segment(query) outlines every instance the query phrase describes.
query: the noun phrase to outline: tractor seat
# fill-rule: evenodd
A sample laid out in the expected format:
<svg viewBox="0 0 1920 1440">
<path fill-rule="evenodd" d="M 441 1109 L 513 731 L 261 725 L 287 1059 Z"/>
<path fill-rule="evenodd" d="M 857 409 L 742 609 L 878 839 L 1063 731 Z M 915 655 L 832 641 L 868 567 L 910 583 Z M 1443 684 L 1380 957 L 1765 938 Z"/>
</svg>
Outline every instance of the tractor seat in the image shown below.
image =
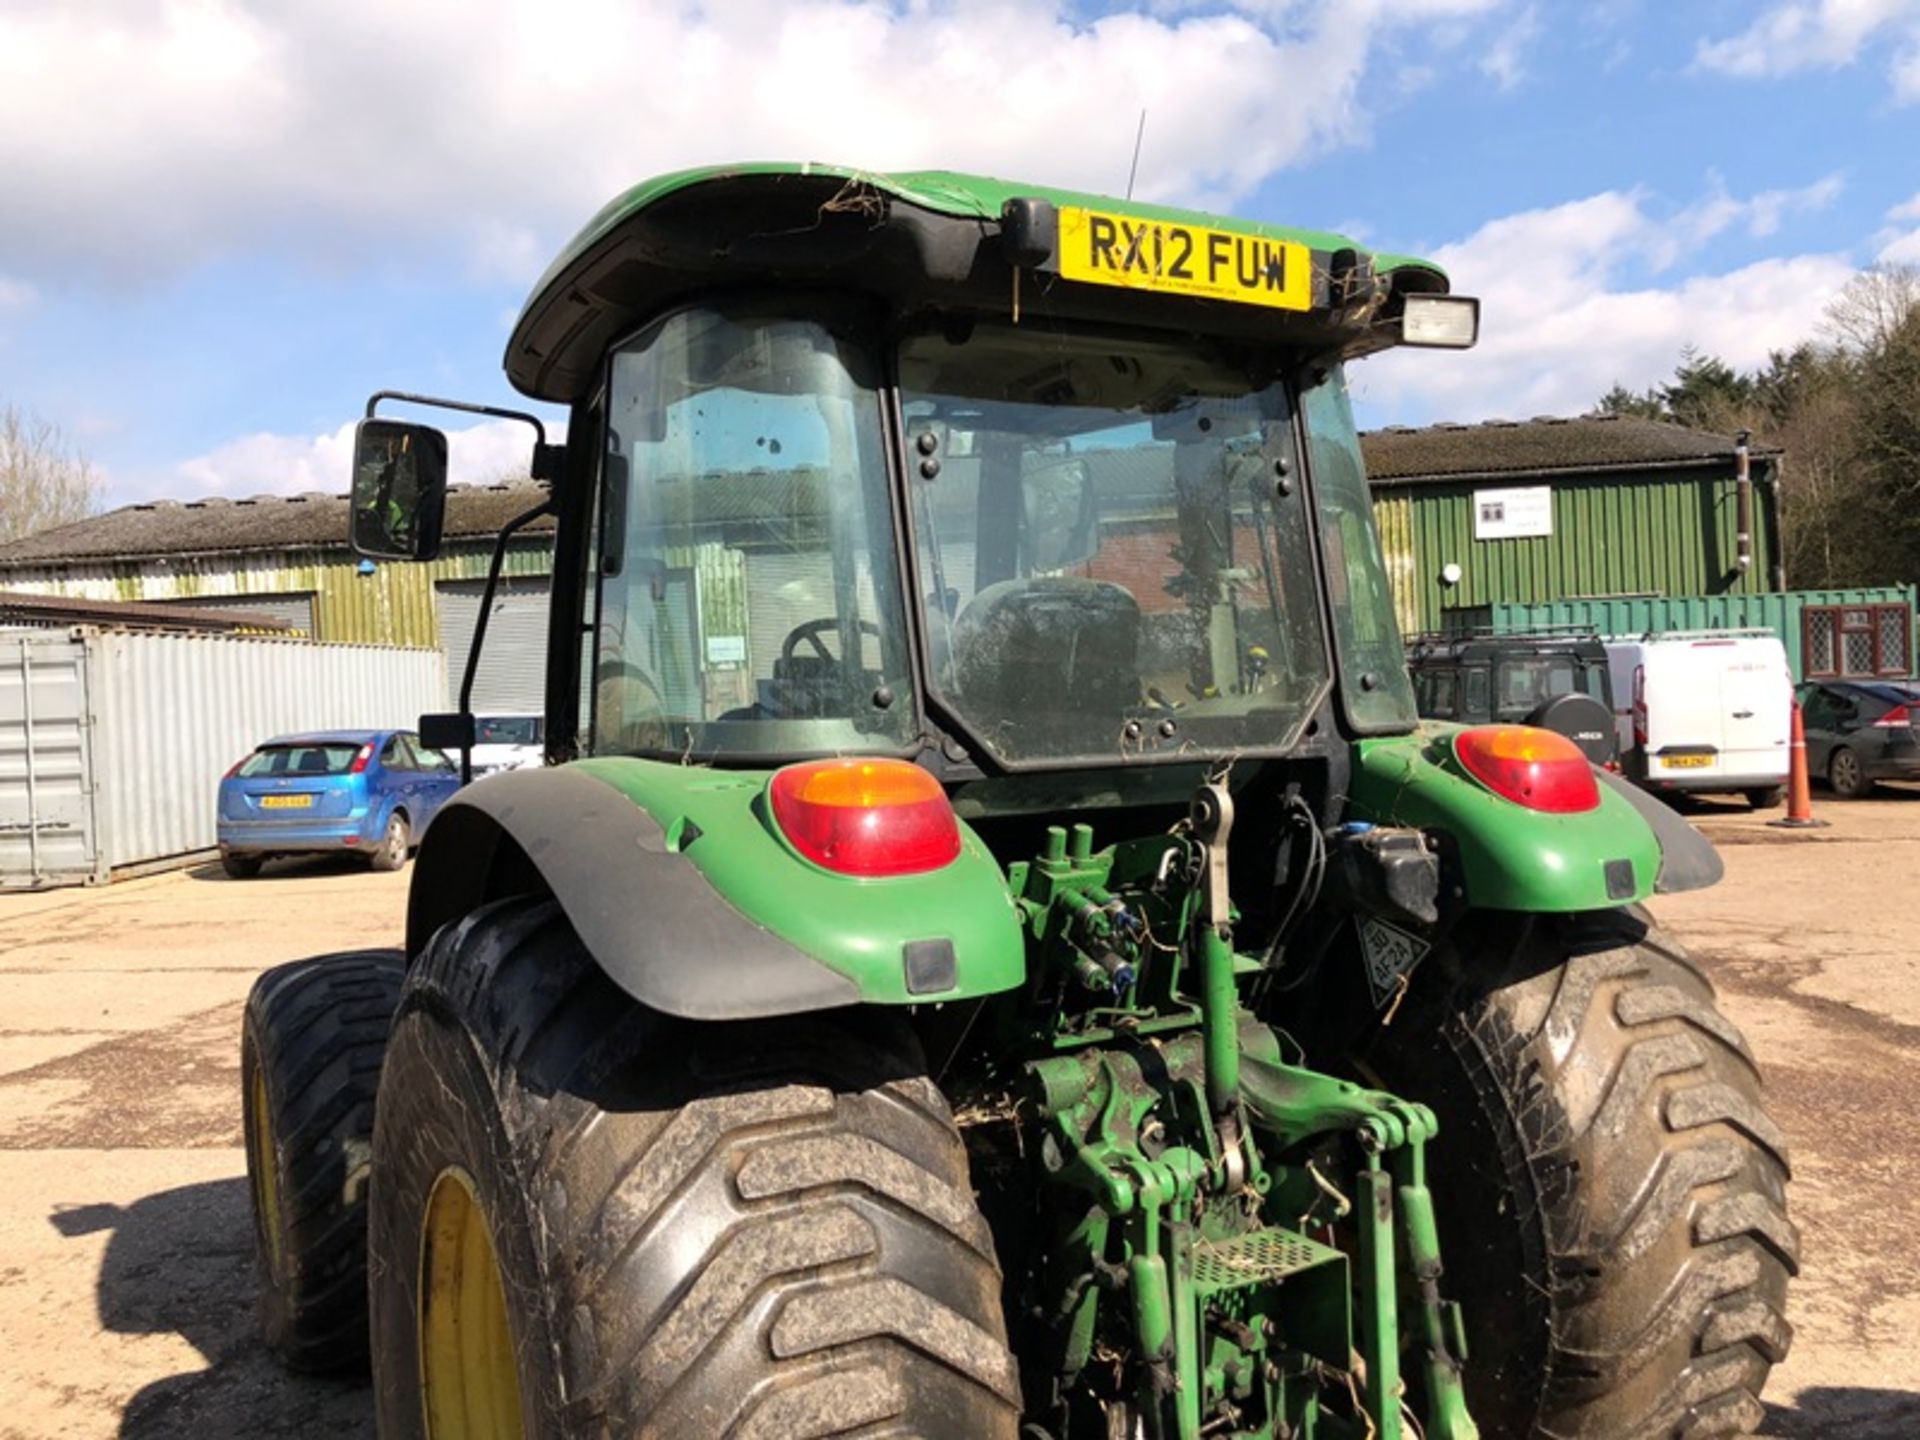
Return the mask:
<svg viewBox="0 0 1920 1440">
<path fill-rule="evenodd" d="M 1120 585 L 1077 577 L 1047 577 L 995 583 L 973 596 L 952 625 L 953 679 L 961 703 L 976 720 L 992 720 L 1009 740 L 1025 731 L 1085 726 L 1089 715 L 1111 715 L 1117 732 L 1122 716 L 1140 703 L 1137 657 L 1141 620 L 1138 602 Z M 1043 744 L 1050 749 L 1069 736 L 1056 736 Z M 1039 748 L 1014 742 L 1011 752 Z M 1105 738 L 1087 737 L 1097 747 Z"/>
</svg>

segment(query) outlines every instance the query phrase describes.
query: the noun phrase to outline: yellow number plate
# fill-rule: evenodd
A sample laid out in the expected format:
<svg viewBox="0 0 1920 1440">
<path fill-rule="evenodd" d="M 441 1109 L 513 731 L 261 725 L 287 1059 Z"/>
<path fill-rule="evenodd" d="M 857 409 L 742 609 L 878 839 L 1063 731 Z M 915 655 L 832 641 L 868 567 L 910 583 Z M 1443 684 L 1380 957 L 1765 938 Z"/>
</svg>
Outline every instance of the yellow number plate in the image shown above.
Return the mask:
<svg viewBox="0 0 1920 1440">
<path fill-rule="evenodd" d="M 1068 280 L 1299 311 L 1311 308 L 1310 250 L 1302 244 L 1166 221 L 1141 219 L 1064 206 L 1059 213 L 1059 263 L 1061 275 Z"/>
<path fill-rule="evenodd" d="M 282 808 L 291 809 L 312 807 L 314 797 L 310 794 L 264 795 L 260 801 L 261 808 Z"/>
<path fill-rule="evenodd" d="M 1712 764 L 1714 756 L 1701 754 L 1686 754 L 1660 757 L 1664 768 L 1703 768 Z"/>
</svg>

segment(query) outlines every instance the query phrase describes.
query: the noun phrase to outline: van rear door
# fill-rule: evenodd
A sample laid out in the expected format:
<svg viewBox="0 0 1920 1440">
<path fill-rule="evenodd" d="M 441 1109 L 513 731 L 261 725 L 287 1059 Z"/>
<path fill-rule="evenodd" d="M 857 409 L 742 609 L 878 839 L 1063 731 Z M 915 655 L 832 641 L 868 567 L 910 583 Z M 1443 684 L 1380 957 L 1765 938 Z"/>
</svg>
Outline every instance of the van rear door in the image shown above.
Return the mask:
<svg viewBox="0 0 1920 1440">
<path fill-rule="evenodd" d="M 1789 767 L 1792 688 L 1783 647 L 1776 638 L 1742 638 L 1717 651 L 1721 708 L 1723 720 L 1720 773 L 1745 779 L 1785 779 Z"/>
</svg>

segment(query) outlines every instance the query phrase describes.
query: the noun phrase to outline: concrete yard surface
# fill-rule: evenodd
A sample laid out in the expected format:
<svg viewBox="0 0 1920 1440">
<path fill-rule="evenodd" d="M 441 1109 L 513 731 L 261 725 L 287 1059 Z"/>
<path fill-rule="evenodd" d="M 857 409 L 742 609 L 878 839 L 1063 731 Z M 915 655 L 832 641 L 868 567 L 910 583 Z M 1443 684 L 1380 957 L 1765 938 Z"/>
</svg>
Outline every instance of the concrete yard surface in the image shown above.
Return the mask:
<svg viewBox="0 0 1920 1440">
<path fill-rule="evenodd" d="M 259 881 L 231 882 L 214 865 L 101 889 L 0 897 L 0 1438 L 331 1436 L 371 1434 L 373 1408 L 364 1383 L 285 1376 L 255 1338 L 253 1258 L 239 1109 L 238 1044 L 243 997 L 262 968 L 319 951 L 398 943 L 409 874 L 373 875 L 348 861 L 275 864 Z M 1657 901 L 1659 918 L 1704 964 L 1759 1057 L 1796 1169 L 1790 1204 L 1803 1234 L 1803 1269 L 1790 1303 L 1795 1346 L 1769 1388 L 1766 1434 L 1798 1440 L 1907 1440 L 1920 1434 L 1920 1264 L 1911 1241 L 1920 1230 L 1920 1147 L 1910 1128 L 1920 1034 L 1920 790 L 1818 806 L 1830 829 L 1796 833 L 1772 829 L 1737 806 L 1701 805 L 1693 819 L 1723 847 L 1729 877 L 1715 890 Z"/>
</svg>

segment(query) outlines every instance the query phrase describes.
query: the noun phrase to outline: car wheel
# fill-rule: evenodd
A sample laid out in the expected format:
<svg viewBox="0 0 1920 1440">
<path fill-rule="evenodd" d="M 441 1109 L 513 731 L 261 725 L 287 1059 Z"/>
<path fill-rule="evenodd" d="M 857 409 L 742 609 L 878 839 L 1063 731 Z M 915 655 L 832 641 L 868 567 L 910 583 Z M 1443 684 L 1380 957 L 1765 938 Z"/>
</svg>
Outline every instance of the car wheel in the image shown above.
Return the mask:
<svg viewBox="0 0 1920 1440">
<path fill-rule="evenodd" d="M 397 810 L 390 815 L 381 843 L 370 855 L 371 869 L 383 872 L 397 871 L 404 866 L 410 849 L 410 834 L 406 816 Z"/>
<path fill-rule="evenodd" d="M 265 857 L 254 855 L 223 853 L 221 857 L 221 865 L 226 875 L 233 880 L 250 879 L 259 876 Z"/>
<path fill-rule="evenodd" d="M 1834 793 L 1841 798 L 1852 799 L 1863 798 L 1874 789 L 1874 782 L 1865 775 L 1864 768 L 1856 752 L 1846 747 L 1839 747 L 1834 751 L 1829 763 L 1828 778 Z"/>
</svg>

